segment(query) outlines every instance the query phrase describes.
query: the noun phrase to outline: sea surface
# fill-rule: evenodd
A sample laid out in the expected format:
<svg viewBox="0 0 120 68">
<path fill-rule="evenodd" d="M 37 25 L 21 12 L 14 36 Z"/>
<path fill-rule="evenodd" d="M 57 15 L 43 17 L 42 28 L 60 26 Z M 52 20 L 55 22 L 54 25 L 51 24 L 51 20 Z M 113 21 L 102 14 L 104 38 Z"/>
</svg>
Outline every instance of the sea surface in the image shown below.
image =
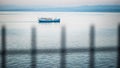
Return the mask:
<svg viewBox="0 0 120 68">
<path fill-rule="evenodd" d="M 107 12 L 103 13 L 97 12 L 12 12 L 6 11 L 8 12 L 0 12 L 0 39 L 1 37 L 1 27 L 4 25 L 6 28 L 7 34 L 6 38 L 7 38 L 6 42 L 7 46 L 6 45 L 8 53 L 10 49 L 11 50 L 26 50 L 30 51 L 31 49 L 31 31 L 32 27 L 35 27 L 36 29 L 36 42 L 37 50 L 46 49 L 46 50 L 53 49 L 58 49 L 58 51 L 61 47 L 61 27 L 64 26 L 65 26 L 66 30 L 66 49 L 73 48 L 73 49 L 80 48 L 84 48 L 89 49 L 90 41 L 90 36 L 89 38 L 90 32 L 90 26 L 93 25 L 94 25 L 95 29 L 95 48 L 107 47 L 111 47 L 116 48 L 117 46 L 117 31 L 118 25 L 120 22 L 120 13 L 111 13 Z M 116 68 L 117 64 L 117 54 L 116 50 L 110 51 L 97 51 L 96 49 L 95 54 L 95 68 Z M 69 68 L 88 68 L 89 66 L 89 52 L 87 51 L 85 52 L 81 52 L 73 53 L 75 52 L 67 53 L 66 54 L 66 67 Z M 61 56 L 59 52 L 57 53 L 40 53 L 36 55 L 36 62 L 37 68 L 59 68 L 60 66 L 60 64 Z M 7 54 L 7 60 L 6 64 L 7 68 L 30 68 L 31 66 L 31 54 L 29 53 L 25 54 Z M 61 20 L 60 24 L 56 24 L 54 23 L 50 24 L 46 24 L 40 23 L 37 21 L 42 17 L 47 17 L 56 18 L 60 18 Z M 0 52 L 1 50 L 1 38 L 0 40 Z M 1 55 L 0 57 L 0 67 L 1 65 Z"/>
</svg>

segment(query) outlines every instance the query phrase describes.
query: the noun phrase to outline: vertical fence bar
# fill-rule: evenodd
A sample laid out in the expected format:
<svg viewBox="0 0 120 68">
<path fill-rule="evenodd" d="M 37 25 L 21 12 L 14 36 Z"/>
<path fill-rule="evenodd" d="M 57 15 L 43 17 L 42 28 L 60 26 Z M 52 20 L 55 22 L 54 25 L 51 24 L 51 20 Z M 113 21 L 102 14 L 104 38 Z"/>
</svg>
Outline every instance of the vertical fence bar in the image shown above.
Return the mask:
<svg viewBox="0 0 120 68">
<path fill-rule="evenodd" d="M 1 58 L 2 62 L 0 63 L 2 63 L 1 67 L 2 65 L 2 68 L 6 68 L 6 30 L 5 26 L 2 26 L 2 31 L 1 29 L 2 33 L 1 36 L 2 34 L 1 38 L 2 37 L 1 41 L 2 39 L 2 58 L 1 56 L 2 60 Z"/>
<path fill-rule="evenodd" d="M 95 39 L 95 29 L 93 24 L 90 28 L 90 54 L 89 61 L 90 65 L 89 68 L 94 68 L 95 60 L 94 56 L 95 52 L 95 47 L 94 43 Z"/>
<path fill-rule="evenodd" d="M 64 25 L 63 24 L 61 31 L 62 29 L 61 36 L 61 57 L 60 62 L 61 60 L 60 64 L 60 68 L 66 68 L 66 30 Z"/>
<path fill-rule="evenodd" d="M 117 52 L 118 56 L 117 57 L 117 68 L 120 68 L 120 23 L 118 26 L 118 41 Z"/>
<path fill-rule="evenodd" d="M 31 52 L 31 68 L 36 68 L 36 31 L 35 27 L 32 27 L 32 31 L 31 40 L 31 47 L 32 45 Z"/>
</svg>

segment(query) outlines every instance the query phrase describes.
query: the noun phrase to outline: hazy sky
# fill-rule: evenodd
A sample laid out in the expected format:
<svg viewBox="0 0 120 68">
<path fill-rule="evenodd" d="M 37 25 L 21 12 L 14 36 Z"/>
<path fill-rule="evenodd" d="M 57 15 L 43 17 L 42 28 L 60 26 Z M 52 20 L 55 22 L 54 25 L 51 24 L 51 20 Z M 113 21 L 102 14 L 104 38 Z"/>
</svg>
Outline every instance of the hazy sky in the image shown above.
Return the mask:
<svg viewBox="0 0 120 68">
<path fill-rule="evenodd" d="M 107 5 L 105 4 L 112 5 L 119 5 L 120 4 L 120 0 L 0 0 L 0 5 L 19 5 L 17 6 L 21 5 L 25 6 L 24 5 L 28 6 L 26 5 L 30 6 L 34 6 L 32 5 L 36 6 L 40 5 L 47 6 L 74 6 L 87 5 Z"/>
</svg>

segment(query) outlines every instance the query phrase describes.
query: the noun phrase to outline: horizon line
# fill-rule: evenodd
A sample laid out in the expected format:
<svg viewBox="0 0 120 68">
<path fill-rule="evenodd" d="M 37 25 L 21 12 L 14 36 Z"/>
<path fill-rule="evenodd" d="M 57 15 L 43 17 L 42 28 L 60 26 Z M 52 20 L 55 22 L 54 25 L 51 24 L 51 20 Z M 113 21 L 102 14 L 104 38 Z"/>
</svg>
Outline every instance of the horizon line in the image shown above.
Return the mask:
<svg viewBox="0 0 120 68">
<path fill-rule="evenodd" d="M 33 6 L 29 6 L 25 7 L 21 6 L 16 6 L 10 5 L 12 6 L 6 6 L 0 5 L 0 11 L 43 11 L 58 12 L 120 12 L 120 5 L 89 5 L 91 6 L 87 5 L 77 6 L 76 7 L 72 6 L 68 7 L 69 6 L 65 7 L 50 7 L 52 6 L 47 7 L 43 6 L 45 7 Z"/>
</svg>

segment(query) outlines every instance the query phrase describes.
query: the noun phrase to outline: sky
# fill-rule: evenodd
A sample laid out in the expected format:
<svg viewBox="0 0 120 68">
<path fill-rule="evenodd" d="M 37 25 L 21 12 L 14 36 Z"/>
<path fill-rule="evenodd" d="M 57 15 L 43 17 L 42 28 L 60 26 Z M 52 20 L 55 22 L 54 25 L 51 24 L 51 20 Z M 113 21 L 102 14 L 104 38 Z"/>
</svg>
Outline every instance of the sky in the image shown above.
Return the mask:
<svg viewBox="0 0 120 68">
<path fill-rule="evenodd" d="M 58 12 L 56 11 L 62 12 L 60 11 L 67 12 L 69 11 L 74 12 L 94 12 L 92 11 L 97 12 L 120 12 L 120 0 L 0 0 L 0 11 L 51 11 Z"/>
<path fill-rule="evenodd" d="M 75 6 L 88 5 L 119 5 L 120 4 L 120 0 L 0 0 L 0 5 L 11 5 L 24 6 L 64 6 L 62 7 L 67 6 Z"/>
</svg>

